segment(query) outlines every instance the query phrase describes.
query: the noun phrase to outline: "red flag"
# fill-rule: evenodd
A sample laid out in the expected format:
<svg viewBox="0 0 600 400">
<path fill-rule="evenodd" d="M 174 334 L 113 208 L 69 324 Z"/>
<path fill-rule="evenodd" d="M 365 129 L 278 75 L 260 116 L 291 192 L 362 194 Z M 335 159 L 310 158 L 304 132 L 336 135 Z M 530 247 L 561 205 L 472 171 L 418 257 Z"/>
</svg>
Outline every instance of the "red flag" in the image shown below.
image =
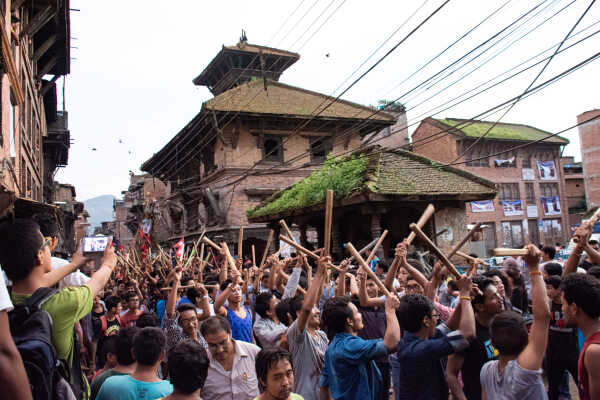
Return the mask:
<svg viewBox="0 0 600 400">
<path fill-rule="evenodd" d="M 174 254 L 176 258 L 182 259 L 184 254 L 185 244 L 183 236 L 179 241 L 175 243 L 173 247 L 174 251 Z"/>
</svg>

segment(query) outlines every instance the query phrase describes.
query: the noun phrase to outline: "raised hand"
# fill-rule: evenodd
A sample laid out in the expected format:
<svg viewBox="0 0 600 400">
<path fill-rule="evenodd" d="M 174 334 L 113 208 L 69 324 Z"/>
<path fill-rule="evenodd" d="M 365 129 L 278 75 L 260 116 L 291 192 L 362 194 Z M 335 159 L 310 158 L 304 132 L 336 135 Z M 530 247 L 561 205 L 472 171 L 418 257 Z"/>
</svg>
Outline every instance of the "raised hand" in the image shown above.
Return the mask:
<svg viewBox="0 0 600 400">
<path fill-rule="evenodd" d="M 106 248 L 105 248 L 101 262 L 101 265 L 105 265 L 110 267 L 113 271 L 115 267 L 117 262 L 117 259 L 114 246 L 113 245 L 112 237 L 110 237 L 107 244 Z"/>
<path fill-rule="evenodd" d="M 537 268 L 542 253 L 535 245 L 531 244 L 530 244 L 525 247 L 528 251 L 527 255 L 523 256 L 524 261 L 527 263 L 528 268 L 533 267 Z"/>
</svg>

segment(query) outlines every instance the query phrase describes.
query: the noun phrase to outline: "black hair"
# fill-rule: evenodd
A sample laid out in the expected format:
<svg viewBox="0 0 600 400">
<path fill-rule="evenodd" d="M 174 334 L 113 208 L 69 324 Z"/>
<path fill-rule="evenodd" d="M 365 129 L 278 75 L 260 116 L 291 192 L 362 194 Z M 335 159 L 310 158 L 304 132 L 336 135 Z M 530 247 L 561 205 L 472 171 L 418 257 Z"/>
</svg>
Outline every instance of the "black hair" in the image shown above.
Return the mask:
<svg viewBox="0 0 600 400">
<path fill-rule="evenodd" d="M 192 311 L 197 312 L 195 305 L 194 305 L 190 303 L 181 303 L 176 309 L 179 314 L 183 313 L 183 312 L 191 310 Z"/>
<path fill-rule="evenodd" d="M 512 268 L 509 268 L 504 270 L 505 274 L 512 279 L 514 288 L 519 287 L 524 287 L 524 281 L 522 276 L 520 272 L 516 269 Z"/>
<path fill-rule="evenodd" d="M 552 275 L 545 279 L 545 283 L 548 285 L 550 285 L 555 289 L 559 289 L 561 282 L 561 277 L 554 275 Z"/>
<path fill-rule="evenodd" d="M 110 296 L 105 300 L 105 304 L 108 311 L 109 311 L 113 308 L 118 306 L 121 302 L 121 298 L 113 295 L 114 296 Z"/>
<path fill-rule="evenodd" d="M 447 283 L 447 286 L 453 290 L 453 291 L 457 291 L 458 289 L 458 287 L 456 281 L 454 279 L 450 279 Z"/>
<path fill-rule="evenodd" d="M 125 297 L 125 301 L 129 302 L 131 298 L 136 297 L 138 297 L 138 300 L 141 300 L 138 295 L 137 292 L 131 291 L 129 292 L 127 292 L 124 297 Z"/>
<path fill-rule="evenodd" d="M 561 265 L 555 262 L 547 262 L 543 267 L 546 273 L 550 276 L 554 275 L 558 276 L 562 276 L 563 269 Z"/>
<path fill-rule="evenodd" d="M 284 360 L 288 361 L 293 371 L 293 363 L 291 353 L 278 347 L 273 348 L 268 348 L 260 350 L 256 356 L 255 361 L 255 371 L 259 382 L 259 386 L 263 389 L 267 381 L 268 370 L 280 361 Z"/>
<path fill-rule="evenodd" d="M 476 284 L 481 292 L 481 294 L 477 294 L 473 297 L 472 301 L 472 305 L 479 304 L 483 304 L 485 301 L 485 291 L 490 285 L 494 286 L 494 282 L 491 278 L 482 275 L 478 275 L 473 278 L 473 284 Z"/>
<path fill-rule="evenodd" d="M 205 320 L 202 324 L 200 329 L 203 337 L 211 334 L 215 334 L 221 331 L 225 331 L 227 334 L 231 334 L 231 328 L 227 319 L 221 316 L 212 316 Z"/>
<path fill-rule="evenodd" d="M 104 339 L 102 343 L 102 351 L 106 357 L 106 354 L 110 353 L 116 356 L 117 355 L 118 347 L 118 336 L 116 335 L 112 335 L 105 338 Z"/>
<path fill-rule="evenodd" d="M 201 298 L 201 294 L 199 292 L 195 287 L 190 287 L 192 288 L 188 288 L 186 292 L 186 297 L 190 300 L 192 304 L 196 304 L 196 300 L 199 298 Z"/>
<path fill-rule="evenodd" d="M 586 314 L 591 318 L 595 319 L 600 316 L 600 283 L 595 277 L 585 274 L 573 273 L 568 275 L 562 280 L 560 288 L 563 292 L 564 297 L 568 304 L 572 304 L 574 303 Z"/>
<path fill-rule="evenodd" d="M 302 294 L 301 294 L 294 296 L 290 301 L 289 308 L 289 312 L 292 316 L 292 320 L 295 321 L 297 317 L 297 312 L 301 310 L 303 305 L 304 297 Z"/>
<path fill-rule="evenodd" d="M 600 280 L 600 266 L 596 265 L 591 267 L 587 270 L 587 274 L 588 274 Z"/>
<path fill-rule="evenodd" d="M 133 341 L 136 334 L 139 330 L 137 327 L 128 327 L 124 328 L 121 328 L 117 334 L 118 339 L 117 342 L 117 351 L 116 355 L 118 364 L 125 366 L 132 365 L 135 361 L 132 354 Z"/>
<path fill-rule="evenodd" d="M 556 248 L 552 246 L 544 246 L 541 250 L 543 252 L 547 254 L 550 260 L 554 259 L 556 254 Z"/>
<path fill-rule="evenodd" d="M 496 276 L 500 278 L 504 287 L 506 296 L 510 296 L 511 294 L 511 290 L 510 285 L 508 279 L 504 273 L 499 269 L 491 269 L 482 274 L 485 276 L 491 278 L 494 276 Z"/>
<path fill-rule="evenodd" d="M 273 296 L 272 292 L 263 292 L 256 296 L 255 303 L 255 311 L 263 318 L 268 318 L 267 313 L 270 307 L 270 303 Z"/>
<path fill-rule="evenodd" d="M 381 260 L 377 263 L 377 267 L 378 267 L 385 273 L 387 273 L 389 269 L 389 264 L 382 260 Z"/>
<path fill-rule="evenodd" d="M 140 328 L 151 327 L 159 327 L 160 323 L 160 322 L 157 316 L 153 313 L 147 312 L 143 312 L 138 318 L 136 321 L 136 327 Z"/>
<path fill-rule="evenodd" d="M 154 327 L 146 327 L 138 331 L 134 337 L 133 344 L 133 353 L 138 364 L 145 366 L 153 366 L 158 362 L 166 347 L 166 337 L 164 333 L 160 328 Z"/>
<path fill-rule="evenodd" d="M 39 226 L 36 222 L 30 219 L 17 218 L 13 220 L 8 219 L 0 223 L 0 263 L 8 278 L 13 281 L 20 281 L 27 277 L 37 265 L 37 255 L 44 241 L 40 233 Z"/>
<path fill-rule="evenodd" d="M 59 237 L 59 232 L 58 223 L 57 219 L 55 215 L 50 213 L 37 213 L 32 216 L 32 218 L 39 226 L 40 231 L 44 237 L 53 237 L 51 238 Z"/>
<path fill-rule="evenodd" d="M 209 360 L 208 355 L 203 346 L 196 342 L 191 340 L 185 340 L 178 343 L 169 350 L 168 357 L 168 367 L 169 379 L 174 388 L 185 394 L 190 394 L 203 387 L 206 379 L 209 366 Z"/>
<path fill-rule="evenodd" d="M 528 332 L 524 321 L 521 315 L 513 311 L 503 311 L 495 316 L 491 321 L 490 328 L 491 343 L 502 355 L 513 356 L 518 356 L 528 344 Z"/>
<path fill-rule="evenodd" d="M 231 285 L 232 281 L 231 279 L 226 279 L 220 286 L 220 291 L 222 292 L 226 290 L 229 285 L 230 283 Z"/>
<path fill-rule="evenodd" d="M 396 313 L 399 323 L 403 330 L 414 333 L 420 330 L 422 326 L 423 320 L 426 317 L 431 317 L 434 309 L 432 302 L 426 297 L 420 294 L 407 294 L 401 298 L 399 307 Z"/>
<path fill-rule="evenodd" d="M 290 303 L 292 299 L 293 298 L 287 298 L 285 299 L 280 301 L 277 305 L 275 309 L 275 312 L 279 321 L 285 325 L 288 326 L 288 314 L 291 315 L 290 308 Z"/>
<path fill-rule="evenodd" d="M 352 301 L 349 296 L 335 296 L 327 300 L 324 305 L 321 319 L 322 318 L 329 340 L 331 340 L 339 333 L 345 332 L 346 330 L 347 319 L 352 317 L 352 311 L 348 304 Z"/>
</svg>

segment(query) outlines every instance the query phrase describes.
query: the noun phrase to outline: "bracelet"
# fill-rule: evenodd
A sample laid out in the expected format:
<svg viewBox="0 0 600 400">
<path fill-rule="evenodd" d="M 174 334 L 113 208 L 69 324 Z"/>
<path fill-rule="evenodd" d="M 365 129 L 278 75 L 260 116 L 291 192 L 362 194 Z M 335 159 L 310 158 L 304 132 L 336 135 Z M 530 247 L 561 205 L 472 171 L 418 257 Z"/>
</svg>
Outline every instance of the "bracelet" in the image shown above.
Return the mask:
<svg viewBox="0 0 600 400">
<path fill-rule="evenodd" d="M 529 272 L 530 277 L 536 275 L 541 275 L 539 276 L 543 275 L 541 271 L 533 271 Z"/>
<path fill-rule="evenodd" d="M 472 301 L 472 298 L 469 296 L 460 296 L 459 299 L 462 300 Z"/>
</svg>

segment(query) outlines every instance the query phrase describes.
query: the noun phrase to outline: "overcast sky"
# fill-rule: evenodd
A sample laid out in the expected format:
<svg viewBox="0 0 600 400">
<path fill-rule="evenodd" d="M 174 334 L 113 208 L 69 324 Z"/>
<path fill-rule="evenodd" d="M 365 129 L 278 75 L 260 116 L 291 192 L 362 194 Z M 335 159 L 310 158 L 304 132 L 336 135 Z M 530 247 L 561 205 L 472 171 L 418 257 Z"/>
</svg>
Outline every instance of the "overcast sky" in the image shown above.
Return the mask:
<svg viewBox="0 0 600 400">
<path fill-rule="evenodd" d="M 387 0 L 374 2 L 354 0 L 218 1 L 111 0 L 95 1 L 71 0 L 71 7 L 81 10 L 71 12 L 72 56 L 71 73 L 66 79 L 66 99 L 72 141 L 68 166 L 57 173 L 57 181 L 75 184 L 79 201 L 105 194 L 119 195 L 129 184 L 129 171 L 139 172 L 140 165 L 160 149 L 199 112 L 202 103 L 212 97 L 207 88 L 194 86 L 192 82 L 223 46 L 237 44 L 242 28 L 247 31 L 248 42 L 299 51 L 301 59 L 281 76 L 282 82 L 327 94 L 342 90 L 395 45 L 441 4 L 442 0 Z M 491 107 L 520 94 L 532 82 L 544 63 L 485 93 L 436 115 L 436 107 L 548 49 L 547 53 L 524 65 L 529 65 L 551 54 L 591 2 L 579 0 L 526 36 L 519 38 L 573 0 L 547 0 L 519 25 L 497 37 L 508 36 L 470 63 L 427 89 L 402 97 L 410 124 L 432 114 L 436 117 L 471 118 Z M 418 68 L 507 2 L 505 1 L 452 0 L 342 98 L 365 104 L 376 104 L 378 100 L 398 98 L 423 81 L 444 68 L 535 6 L 539 1 L 512 0 L 472 33 L 420 72 L 407 79 Z M 501 121 L 531 125 L 554 133 L 577 123 L 576 115 L 600 107 L 598 84 L 600 61 L 595 61 L 536 94 L 521 100 Z M 556 56 L 536 83 L 541 83 L 593 55 L 600 50 L 600 33 Z M 600 5 L 594 5 L 572 34 L 588 28 L 565 43 L 564 47 L 600 29 Z M 575 129 L 564 134 L 571 142 L 564 153 L 580 158 L 578 134 Z M 394 35 L 349 81 L 341 85 L 359 65 L 395 31 Z M 479 68 L 441 93 L 433 95 L 479 66 Z M 501 116 L 500 112 L 486 118 L 493 121 Z M 330 19 L 310 38 L 330 14 Z"/>
</svg>

